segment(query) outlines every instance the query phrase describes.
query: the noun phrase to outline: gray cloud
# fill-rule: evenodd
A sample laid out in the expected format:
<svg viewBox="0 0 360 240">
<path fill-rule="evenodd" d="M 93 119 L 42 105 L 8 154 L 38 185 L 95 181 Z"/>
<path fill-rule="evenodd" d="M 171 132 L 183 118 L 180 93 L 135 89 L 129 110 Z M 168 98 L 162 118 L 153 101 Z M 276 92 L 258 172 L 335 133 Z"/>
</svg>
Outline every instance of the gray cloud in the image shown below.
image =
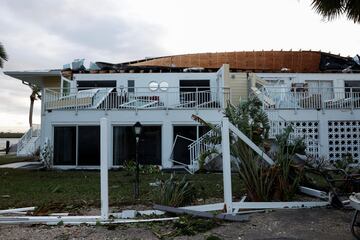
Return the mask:
<svg viewBox="0 0 360 240">
<path fill-rule="evenodd" d="M 5 63 L 5 70 L 23 70 L 40 69 L 61 68 L 63 64 L 70 62 L 76 58 L 84 58 L 91 61 L 99 61 L 122 62 L 150 56 L 162 55 L 167 54 L 158 43 L 164 30 L 156 25 L 146 22 L 129 22 L 122 15 L 112 8 L 114 0 L 101 1 L 93 0 L 84 1 L 56 0 L 52 1 L 36 0 L 1 0 L 0 5 L 0 26 L 1 32 L 0 41 L 4 44 L 9 56 L 9 61 Z M 31 91 L 19 81 L 3 76 L 0 71 L 0 83 L 4 86 L 0 90 L 0 129 L 8 126 L 1 126 L 1 119 L 18 114 L 20 121 L 27 127 L 27 114 L 29 105 L 28 98 Z M 39 113 L 38 105 L 34 112 Z"/>
</svg>

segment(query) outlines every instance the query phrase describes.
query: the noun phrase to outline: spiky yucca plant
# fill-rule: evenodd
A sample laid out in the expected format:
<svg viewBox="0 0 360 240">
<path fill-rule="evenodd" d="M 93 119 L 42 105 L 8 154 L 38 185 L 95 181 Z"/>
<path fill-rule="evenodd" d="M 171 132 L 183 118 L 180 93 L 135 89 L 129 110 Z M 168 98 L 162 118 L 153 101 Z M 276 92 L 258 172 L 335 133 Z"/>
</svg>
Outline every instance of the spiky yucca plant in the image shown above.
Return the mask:
<svg viewBox="0 0 360 240">
<path fill-rule="evenodd" d="M 180 180 L 176 178 L 174 174 L 171 174 L 170 178 L 166 179 L 166 180 L 161 182 L 158 188 L 157 194 L 155 196 L 155 202 L 163 205 L 176 207 L 183 206 L 190 204 L 195 200 L 196 193 L 195 188 L 191 182 L 187 180 L 185 176 Z"/>
</svg>

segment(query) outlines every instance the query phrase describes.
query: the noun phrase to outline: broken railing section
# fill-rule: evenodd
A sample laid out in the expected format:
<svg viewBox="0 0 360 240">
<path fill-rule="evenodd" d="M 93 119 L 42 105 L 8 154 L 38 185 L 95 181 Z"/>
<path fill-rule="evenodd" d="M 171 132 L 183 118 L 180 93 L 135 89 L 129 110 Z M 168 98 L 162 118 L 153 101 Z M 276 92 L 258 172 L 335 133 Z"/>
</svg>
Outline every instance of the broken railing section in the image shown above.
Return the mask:
<svg viewBox="0 0 360 240">
<path fill-rule="evenodd" d="M 230 157 L 230 132 L 234 133 L 237 136 L 242 140 L 268 163 L 268 164 L 273 165 L 274 161 L 268 156 L 257 146 L 244 134 L 232 124 L 229 121 L 225 116 L 222 120 L 222 145 L 223 167 L 224 200 L 224 203 L 206 205 L 197 207 L 197 206 L 186 208 L 189 209 L 196 210 L 201 209 L 204 211 L 211 211 L 225 209 L 227 214 L 234 214 L 237 212 L 234 210 L 245 209 L 255 209 L 278 208 L 304 208 L 313 207 L 326 206 L 330 204 L 329 199 L 327 201 L 311 202 L 246 202 L 242 201 L 238 202 L 232 202 L 232 188 Z M 308 192 L 311 191 L 307 188 Z"/>
<path fill-rule="evenodd" d="M 326 199 L 323 201 L 316 201 L 276 202 L 245 202 L 246 196 L 245 196 L 238 202 L 233 202 L 232 197 L 231 163 L 230 150 L 230 134 L 234 134 L 243 141 L 261 157 L 264 161 L 270 165 L 274 165 L 274 161 L 256 145 L 244 134 L 232 124 L 229 121 L 225 116 L 222 120 L 221 129 L 221 146 L 223 166 L 223 175 L 224 201 L 220 203 L 190 206 L 181 207 L 177 208 L 166 206 L 155 205 L 154 208 L 160 210 L 180 214 L 188 214 L 200 217 L 215 218 L 220 218 L 225 220 L 238 221 L 243 221 L 248 217 L 244 216 L 237 218 L 236 214 L 246 214 L 258 212 L 259 211 L 243 211 L 241 210 L 258 209 L 294 209 L 305 208 L 322 207 L 330 205 L 331 198 L 327 193 L 306 187 L 300 187 L 300 191 L 307 194 L 322 199 Z M 225 212 L 221 216 L 208 213 L 205 212 L 220 211 Z"/>
</svg>

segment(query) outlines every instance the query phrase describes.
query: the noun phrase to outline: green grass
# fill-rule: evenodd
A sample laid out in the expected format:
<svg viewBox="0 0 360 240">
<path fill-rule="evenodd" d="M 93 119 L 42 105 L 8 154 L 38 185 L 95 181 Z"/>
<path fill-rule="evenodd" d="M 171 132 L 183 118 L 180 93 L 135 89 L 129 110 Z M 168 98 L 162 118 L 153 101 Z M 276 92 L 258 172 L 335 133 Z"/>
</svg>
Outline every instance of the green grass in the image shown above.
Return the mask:
<svg viewBox="0 0 360 240">
<path fill-rule="evenodd" d="M 34 158 L 32 157 L 17 157 L 17 156 L 13 154 L 8 154 L 10 155 L 0 155 L 0 165 L 13 163 L 20 162 L 29 161 L 33 161 Z"/>
<path fill-rule="evenodd" d="M 4 169 L 0 169 L 0 209 L 5 209 L 13 207 L 44 206 L 57 204 L 69 207 L 75 206 L 79 207 L 100 207 L 100 180 L 98 171 L 57 171 Z M 169 177 L 170 173 L 140 174 L 140 200 L 137 201 L 133 199 L 133 174 L 126 171 L 109 171 L 109 202 L 112 207 L 127 205 L 138 204 L 152 205 L 155 193 L 155 187 L 151 187 L 149 183 L 154 182 L 158 179 L 165 179 Z M 193 181 L 198 191 L 198 198 L 204 199 L 208 202 L 217 198 L 223 198 L 222 174 L 196 174 L 194 175 L 188 175 L 189 180 Z M 243 192 L 238 176 L 234 174 L 233 179 L 233 192 L 236 197 L 240 197 Z M 182 174 L 176 174 L 181 177 Z"/>
</svg>

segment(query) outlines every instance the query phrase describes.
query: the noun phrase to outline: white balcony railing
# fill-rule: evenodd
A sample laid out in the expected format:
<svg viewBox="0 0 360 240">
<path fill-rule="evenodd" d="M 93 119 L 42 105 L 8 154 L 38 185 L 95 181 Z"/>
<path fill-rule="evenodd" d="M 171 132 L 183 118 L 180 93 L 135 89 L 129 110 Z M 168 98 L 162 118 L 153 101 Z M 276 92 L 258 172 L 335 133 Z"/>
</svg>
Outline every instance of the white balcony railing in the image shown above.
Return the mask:
<svg viewBox="0 0 360 240">
<path fill-rule="evenodd" d="M 199 87 L 191 87 L 187 88 L 169 88 L 164 91 L 160 90 L 152 91 L 148 88 L 97 88 L 77 90 L 78 89 L 71 89 L 67 91 L 60 91 L 60 89 L 45 89 L 44 99 L 44 110 L 54 110 L 58 109 L 65 110 L 88 110 L 92 109 L 103 110 L 112 110 L 121 109 L 126 110 L 163 109 L 214 109 L 223 108 L 225 104 L 230 98 L 230 90 L 226 89 Z M 66 92 L 70 94 L 64 94 Z"/>
<path fill-rule="evenodd" d="M 317 110 L 322 109 L 355 109 L 360 108 L 360 88 L 321 88 L 317 89 L 311 88 L 296 88 L 274 87 L 266 87 L 261 89 L 261 93 L 256 93 L 262 102 L 265 109 L 313 109 Z"/>
</svg>

